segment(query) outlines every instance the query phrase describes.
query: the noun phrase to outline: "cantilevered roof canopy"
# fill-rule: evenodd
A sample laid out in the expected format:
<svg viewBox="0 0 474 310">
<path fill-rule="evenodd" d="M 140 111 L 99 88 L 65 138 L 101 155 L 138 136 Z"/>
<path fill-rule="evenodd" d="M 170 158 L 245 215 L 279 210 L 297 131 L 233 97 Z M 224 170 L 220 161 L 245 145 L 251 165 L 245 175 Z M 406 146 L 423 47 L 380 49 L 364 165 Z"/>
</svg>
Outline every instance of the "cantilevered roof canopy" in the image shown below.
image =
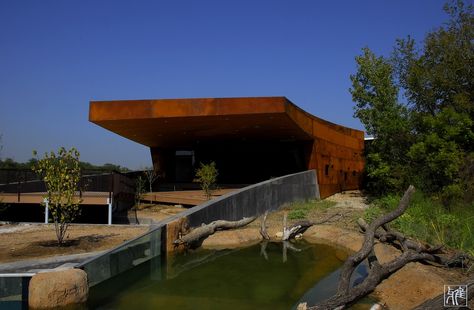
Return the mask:
<svg viewBox="0 0 474 310">
<path fill-rule="evenodd" d="M 90 101 L 89 121 L 129 139 L 150 147 L 178 147 L 189 146 L 197 142 L 228 140 L 256 140 L 260 139 L 273 140 L 312 140 L 315 133 L 313 122 L 323 123 L 342 133 L 351 135 L 351 129 L 330 123 L 313 116 L 300 109 L 285 97 L 248 97 L 244 98 L 215 98 L 181 99 L 137 100 L 103 101 Z"/>
<path fill-rule="evenodd" d="M 326 197 L 341 190 L 358 188 L 361 179 L 364 163 L 362 155 L 364 147 L 364 132 L 328 122 L 303 111 L 285 97 L 253 97 L 248 98 L 220 98 L 94 101 L 90 102 L 89 121 L 129 139 L 150 147 L 154 168 L 163 172 L 163 178 L 171 182 L 185 182 L 192 179 L 194 164 L 191 159 L 176 155 L 177 150 L 193 150 L 195 159 L 201 162 L 213 160 L 219 165 L 219 173 L 221 181 L 232 183 L 254 183 L 271 177 L 309 169 L 317 169 L 320 197 Z"/>
</svg>

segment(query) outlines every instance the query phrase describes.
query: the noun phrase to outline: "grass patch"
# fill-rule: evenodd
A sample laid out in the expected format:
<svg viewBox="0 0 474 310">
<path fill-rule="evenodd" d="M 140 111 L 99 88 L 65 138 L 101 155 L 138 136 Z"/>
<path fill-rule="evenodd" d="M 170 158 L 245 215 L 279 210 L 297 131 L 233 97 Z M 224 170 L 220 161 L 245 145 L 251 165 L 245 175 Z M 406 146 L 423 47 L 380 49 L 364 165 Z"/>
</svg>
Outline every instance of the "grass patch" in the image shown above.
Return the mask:
<svg viewBox="0 0 474 310">
<path fill-rule="evenodd" d="M 302 219 L 306 218 L 309 213 L 314 210 L 323 210 L 331 207 L 335 205 L 336 203 L 332 201 L 324 200 L 311 200 L 307 201 L 296 202 L 292 203 L 285 208 L 290 210 L 288 214 L 288 219 L 293 220 Z"/>
<path fill-rule="evenodd" d="M 408 236 L 434 245 L 439 244 L 443 244 L 451 248 L 460 249 L 474 256 L 474 239 L 473 235 L 474 219 L 474 205 L 456 204 L 451 205 L 448 211 L 437 198 L 425 196 L 423 193 L 417 192 L 413 195 L 410 205 L 404 214 L 391 223 L 392 226 Z M 378 199 L 374 200 L 371 205 L 366 211 L 364 215 L 365 219 L 369 222 L 373 220 L 383 213 L 386 213 L 396 208 L 401 197 L 394 195 L 389 195 Z"/>
</svg>

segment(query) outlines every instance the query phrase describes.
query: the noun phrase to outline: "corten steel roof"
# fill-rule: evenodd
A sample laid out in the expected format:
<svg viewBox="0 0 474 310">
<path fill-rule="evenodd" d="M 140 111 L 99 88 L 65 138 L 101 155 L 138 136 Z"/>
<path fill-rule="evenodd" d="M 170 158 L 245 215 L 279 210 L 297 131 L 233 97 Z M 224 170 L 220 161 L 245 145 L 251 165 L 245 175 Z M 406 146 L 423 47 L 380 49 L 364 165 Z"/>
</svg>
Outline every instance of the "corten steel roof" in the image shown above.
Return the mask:
<svg viewBox="0 0 474 310">
<path fill-rule="evenodd" d="M 108 101 L 90 101 L 89 120 L 96 124 L 131 140 L 150 147 L 175 147 L 186 146 L 199 141 L 214 141 L 230 139 L 249 139 L 256 140 L 260 139 L 283 140 L 312 140 L 316 137 L 337 141 L 338 144 L 357 149 L 359 140 L 363 139 L 363 132 L 331 123 L 316 117 L 300 109 L 285 97 L 247 97 L 243 98 L 208 98 L 186 99 L 130 100 Z"/>
</svg>

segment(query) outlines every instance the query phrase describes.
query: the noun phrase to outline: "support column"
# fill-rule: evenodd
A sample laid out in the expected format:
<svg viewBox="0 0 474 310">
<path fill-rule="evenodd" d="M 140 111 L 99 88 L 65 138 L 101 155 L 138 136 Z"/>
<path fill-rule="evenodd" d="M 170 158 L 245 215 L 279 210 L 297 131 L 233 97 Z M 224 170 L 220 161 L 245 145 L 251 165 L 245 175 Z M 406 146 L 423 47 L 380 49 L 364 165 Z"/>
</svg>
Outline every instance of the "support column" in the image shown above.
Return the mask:
<svg viewBox="0 0 474 310">
<path fill-rule="evenodd" d="M 107 198 L 108 212 L 108 225 L 112 225 L 112 198 Z"/>
<path fill-rule="evenodd" d="M 167 180 L 171 177 L 169 167 L 166 166 L 172 164 L 172 158 L 173 154 L 171 150 L 162 148 L 155 147 L 151 147 L 150 149 L 153 166 L 154 171 L 157 173 L 159 179 Z M 173 167 L 174 170 L 174 164 Z"/>
<path fill-rule="evenodd" d="M 44 223 L 47 224 L 49 223 L 49 202 L 47 198 L 44 198 L 43 203 L 44 201 L 45 207 L 45 219 Z"/>
</svg>

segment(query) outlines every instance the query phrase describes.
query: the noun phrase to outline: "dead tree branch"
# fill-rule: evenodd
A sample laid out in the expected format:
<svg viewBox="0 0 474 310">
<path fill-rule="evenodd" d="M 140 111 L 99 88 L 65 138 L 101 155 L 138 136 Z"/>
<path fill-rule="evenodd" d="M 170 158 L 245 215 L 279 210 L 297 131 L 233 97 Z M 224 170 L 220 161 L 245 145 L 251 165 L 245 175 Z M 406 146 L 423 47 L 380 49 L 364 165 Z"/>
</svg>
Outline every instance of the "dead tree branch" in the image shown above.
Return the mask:
<svg viewBox="0 0 474 310">
<path fill-rule="evenodd" d="M 261 235 L 264 240 L 270 240 L 270 236 L 268 234 L 266 225 L 266 221 L 268 214 L 268 210 L 266 211 L 265 212 L 261 222 L 260 231 L 259 231 Z"/>
<path fill-rule="evenodd" d="M 381 265 L 378 261 L 373 249 L 374 243 L 376 236 L 376 231 L 382 226 L 392 221 L 405 212 L 408 206 L 411 196 L 415 190 L 413 186 L 410 186 L 403 196 L 397 208 L 393 211 L 376 219 L 369 225 L 365 228 L 365 238 L 361 249 L 347 259 L 342 268 L 337 293 L 332 297 L 308 309 L 333 309 L 337 308 L 341 309 L 355 302 L 355 301 L 371 292 L 382 280 L 408 263 L 422 259 L 427 259 L 432 255 L 427 253 L 420 253 L 409 249 L 397 258 L 385 264 Z M 351 288 L 350 283 L 351 276 L 357 266 L 365 259 L 370 256 L 371 268 L 369 275 L 365 278 L 363 282 L 356 286 Z"/>
<path fill-rule="evenodd" d="M 375 235 L 375 231 L 381 226 L 392 221 L 404 213 L 408 206 L 411 195 L 414 193 L 415 189 L 411 184 L 403 196 L 397 208 L 393 211 L 374 220 L 368 227 L 365 234 L 364 242 L 361 249 L 356 253 L 352 255 L 347 259 L 342 268 L 340 279 L 337 292 L 342 295 L 348 295 L 351 276 L 354 270 L 370 253 L 373 247 Z"/>
<path fill-rule="evenodd" d="M 205 239 L 219 230 L 225 230 L 238 228 L 246 225 L 250 223 L 256 219 L 256 217 L 251 217 L 236 221 L 230 221 L 220 220 L 214 221 L 206 225 L 204 224 L 201 226 L 194 229 L 189 233 L 174 241 L 173 243 L 177 246 L 183 244 L 188 248 L 194 249 L 200 246 Z"/>
<path fill-rule="evenodd" d="M 294 224 L 289 228 L 286 227 L 286 214 L 284 215 L 283 234 L 282 240 L 285 241 L 295 238 L 295 236 L 299 234 L 303 234 L 307 229 L 314 225 L 317 225 L 322 224 L 328 222 L 332 219 L 337 216 L 341 216 L 341 214 L 337 213 L 331 215 L 324 219 L 315 222 L 306 220 L 299 221 Z"/>
<path fill-rule="evenodd" d="M 383 225 L 383 227 L 378 229 L 375 233 L 375 238 L 382 242 L 391 244 L 400 247 L 403 252 L 409 249 L 419 252 L 427 253 L 432 255 L 430 260 L 422 262 L 446 267 L 456 267 L 467 268 L 474 260 L 474 258 L 468 254 L 463 252 L 457 252 L 453 254 L 446 253 L 442 245 L 433 246 L 426 244 L 422 244 L 418 242 L 411 240 L 401 233 L 393 229 L 388 227 L 388 225 Z M 368 227 L 367 223 L 362 219 L 358 219 L 357 222 L 362 231 L 366 231 Z"/>
</svg>

